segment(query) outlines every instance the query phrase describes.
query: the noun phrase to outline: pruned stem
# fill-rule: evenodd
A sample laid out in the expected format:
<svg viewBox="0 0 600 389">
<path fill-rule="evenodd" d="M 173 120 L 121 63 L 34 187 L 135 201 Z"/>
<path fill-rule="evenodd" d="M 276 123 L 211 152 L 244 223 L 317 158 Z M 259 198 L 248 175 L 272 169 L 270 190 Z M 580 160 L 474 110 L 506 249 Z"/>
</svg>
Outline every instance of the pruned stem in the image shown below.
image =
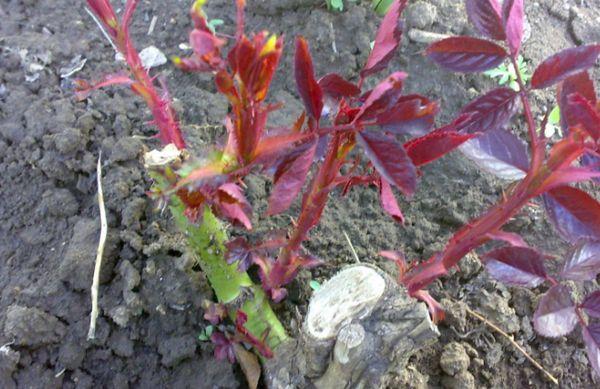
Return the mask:
<svg viewBox="0 0 600 389">
<path fill-rule="evenodd" d="M 240 272 L 235 264 L 227 264 L 224 258 L 225 248 L 225 243 L 228 239 L 225 227 L 214 215 L 209 208 L 205 209 L 202 220 L 200 224 L 191 223 L 184 213 L 185 207 L 177 197 L 172 197 L 171 211 L 180 230 L 186 234 L 189 244 L 196 256 L 197 260 L 214 291 L 218 301 L 233 309 L 229 310 L 233 320 L 238 308 L 248 315 L 248 320 L 245 325 L 252 335 L 259 339 L 264 333 L 268 333 L 266 341 L 268 346 L 273 349 L 288 338 L 285 330 L 270 306 L 267 296 L 259 285 L 254 284 L 246 272 Z"/>
</svg>

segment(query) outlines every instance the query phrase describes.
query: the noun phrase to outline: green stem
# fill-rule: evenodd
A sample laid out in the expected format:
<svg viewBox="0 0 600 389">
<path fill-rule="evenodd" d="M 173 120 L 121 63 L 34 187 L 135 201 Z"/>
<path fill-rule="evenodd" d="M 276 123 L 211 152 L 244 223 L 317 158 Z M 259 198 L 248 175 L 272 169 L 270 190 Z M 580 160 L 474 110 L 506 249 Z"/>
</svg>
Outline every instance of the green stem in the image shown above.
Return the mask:
<svg viewBox="0 0 600 389">
<path fill-rule="evenodd" d="M 240 309 L 248 315 L 248 320 L 245 325 L 252 335 L 258 338 L 268 330 L 267 344 L 272 350 L 288 338 L 285 330 L 273 311 L 265 294 L 260 285 L 254 284 L 246 272 L 240 272 L 237 268 L 237 264 L 228 265 L 224 259 L 225 243 L 228 239 L 226 228 L 222 222 L 216 218 L 209 208 L 205 209 L 202 222 L 198 224 L 191 223 L 184 213 L 184 206 L 178 198 L 174 196 L 171 202 L 171 211 L 180 230 L 186 234 L 189 245 L 196 255 L 198 262 L 212 287 L 220 303 L 234 305 L 237 299 L 243 302 Z M 237 312 L 231 312 L 232 320 Z"/>
</svg>

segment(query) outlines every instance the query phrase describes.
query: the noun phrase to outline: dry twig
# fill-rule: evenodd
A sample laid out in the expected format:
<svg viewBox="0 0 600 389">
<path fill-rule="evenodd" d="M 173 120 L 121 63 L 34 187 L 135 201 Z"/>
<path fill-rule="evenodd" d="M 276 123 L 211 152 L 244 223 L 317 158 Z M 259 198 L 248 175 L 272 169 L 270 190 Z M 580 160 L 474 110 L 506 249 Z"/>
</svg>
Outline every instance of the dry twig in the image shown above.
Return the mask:
<svg viewBox="0 0 600 389">
<path fill-rule="evenodd" d="M 115 44 L 106 31 L 102 25 L 102 24 L 94 14 L 89 8 L 85 7 L 84 9 L 97 25 L 103 35 L 108 41 L 117 54 L 119 54 L 118 48 L 117 48 Z"/>
<path fill-rule="evenodd" d="M 348 243 L 352 253 L 357 263 L 359 263 L 361 262 L 353 245 L 348 235 L 344 229 L 343 231 L 342 231 Z"/>
<path fill-rule="evenodd" d="M 91 340 L 95 338 L 96 321 L 98 316 L 98 292 L 101 266 L 107 234 L 107 226 L 106 213 L 103 196 L 101 178 L 102 178 L 101 159 L 101 151 L 100 153 L 97 165 L 97 187 L 100 218 L 101 226 L 100 237 L 96 256 L 92 287 L 91 286 L 92 309 L 90 317 L 90 325 L 87 338 Z"/>
<path fill-rule="evenodd" d="M 465 308 L 468 313 L 478 319 L 491 328 L 503 336 L 518 350 L 536 367 L 546 375 L 554 384 L 559 385 L 559 381 L 539 363 L 524 350 L 512 337 L 505 332 L 496 325 L 492 323 L 480 314 L 472 310 L 465 304 Z"/>
</svg>

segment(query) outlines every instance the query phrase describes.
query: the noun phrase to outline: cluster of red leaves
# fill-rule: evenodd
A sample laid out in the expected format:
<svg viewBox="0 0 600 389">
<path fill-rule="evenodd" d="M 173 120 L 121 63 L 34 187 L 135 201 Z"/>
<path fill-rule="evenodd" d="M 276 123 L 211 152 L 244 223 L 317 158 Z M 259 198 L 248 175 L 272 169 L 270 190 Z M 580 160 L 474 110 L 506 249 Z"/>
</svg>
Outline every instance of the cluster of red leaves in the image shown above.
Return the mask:
<svg viewBox="0 0 600 389">
<path fill-rule="evenodd" d="M 318 224 L 332 189 L 341 188 L 344 194 L 354 185 L 372 185 L 378 188 L 383 209 L 400 223 L 404 219 L 392 189 L 396 188 L 409 197 L 414 193 L 417 183 L 418 167 L 437 159 L 477 134 L 457 131 L 460 121 L 432 131 L 437 104 L 422 96 L 402 94 L 406 73 L 395 72 L 384 78 L 372 90 L 362 91 L 363 80 L 385 69 L 399 45 L 403 29 L 399 19 L 406 4 L 404 0 L 393 2 L 378 31 L 373 48 L 356 84 L 334 73 L 316 78 L 308 45 L 302 37 L 298 37 L 295 44 L 294 73 L 299 95 L 306 109 L 292 128 L 276 130 L 277 134 L 269 137 L 265 128 L 268 113 L 274 108 L 263 104 L 270 81 L 281 53 L 282 39 L 261 32 L 249 38 L 243 32 L 243 1 L 238 1 L 238 26 L 234 44 L 225 58 L 220 51 L 226 42 L 208 28 L 201 1 L 194 4 L 191 11 L 195 28 L 189 36 L 194 53 L 193 57 L 175 60 L 182 69 L 190 71 L 210 71 L 214 73 L 218 91 L 228 98 L 232 108 L 227 120 L 228 140 L 222 152 L 227 161 L 235 161 L 226 172 L 229 180 L 238 180 L 250 171 L 249 167 L 260 166 L 263 171 L 273 173 L 274 185 L 269 201 L 268 215 L 285 212 L 302 190 L 313 165 L 317 169 L 302 196 L 301 211 L 291 230 L 286 235 L 264 240 L 256 246 L 237 238 L 229 244 L 228 262 L 238 261 L 242 270 L 253 264 L 258 265 L 264 289 L 278 302 L 286 296 L 285 286 L 294 278 L 300 268 L 314 266 L 320 262 L 305 251 L 302 246 L 310 231 Z M 205 184 L 209 175 L 200 167 L 180 182 L 196 191 Z M 358 146 L 369 160 L 361 165 L 360 154 L 350 154 Z M 418 136 L 404 144 L 400 143 L 399 138 L 407 135 Z"/>
<path fill-rule="evenodd" d="M 564 50 L 546 59 L 535 70 L 529 88 L 519 78 L 520 92 L 498 88 L 473 101 L 462 110 L 460 129 L 468 133 L 476 131 L 482 135 L 462 145 L 461 150 L 482 168 L 502 178 L 515 181 L 499 203 L 458 231 L 450 240 L 443 251 L 435 254 L 429 260 L 407 269 L 400 279 L 414 296 L 426 297 L 429 304 L 433 301 L 423 288 L 455 266 L 465 254 L 489 241 L 501 241 L 506 244 L 483 255 L 483 261 L 490 274 L 497 279 L 511 285 L 534 288 L 546 281 L 553 285 L 540 301 L 534 316 L 534 327 L 542 335 L 556 337 L 568 334 L 580 323 L 591 365 L 600 373 L 600 322 L 593 320 L 600 317 L 600 290 L 592 293 L 579 303 L 572 301 L 570 288 L 559 280 L 594 281 L 600 271 L 600 203 L 590 195 L 572 184 L 600 177 L 600 108 L 594 87 L 587 70 L 594 65 L 600 53 L 600 45 L 589 45 Z M 508 51 L 498 44 L 489 40 L 469 37 L 452 37 L 433 44 L 427 49 L 428 57 L 446 69 L 462 72 L 485 71 L 510 58 L 515 67 L 523 33 L 523 0 L 505 0 L 501 8 L 497 0 L 466 0 L 468 16 L 479 32 L 487 38 L 506 42 Z M 535 197 L 542 200 L 549 219 L 561 236 L 574 247 L 557 279 L 550 277 L 544 267 L 545 255 L 527 245 L 519 235 L 502 231 L 502 227 Z M 556 86 L 564 137 L 551 146 L 536 129 L 528 97 L 531 89 L 539 89 Z M 530 137 L 530 154 L 524 142 L 506 128 L 516 113 L 520 98 Z M 408 266 L 397 254 L 386 252 L 386 256 L 398 261 L 403 272 Z M 432 304 L 430 308 L 434 316 L 440 317 L 439 306 Z M 545 128 L 547 117 L 540 126 Z"/>
<path fill-rule="evenodd" d="M 235 315 L 235 319 L 233 326 L 225 323 L 228 316 L 227 308 L 222 304 L 215 304 L 209 302 L 205 310 L 204 319 L 210 322 L 214 329 L 210 337 L 211 342 L 215 345 L 214 354 L 218 360 L 228 359 L 232 363 L 236 361 L 235 345 L 237 344 L 252 347 L 260 353 L 264 358 L 271 358 L 273 354 L 272 350 L 268 347 L 265 341 L 268 335 L 267 331 L 259 338 L 251 334 L 245 326 L 248 319 L 247 315 L 243 310 L 238 310 Z"/>
<path fill-rule="evenodd" d="M 129 33 L 129 25 L 139 0 L 127 0 L 122 18 L 118 20 L 110 0 L 87 0 L 88 5 L 98 18 L 111 40 L 113 45 L 124 58 L 128 66 L 128 74 L 113 74 L 107 76 L 101 81 L 92 85 L 82 79 L 77 81 L 78 97 L 82 99 L 86 98 L 90 92 L 96 89 L 112 85 L 128 85 L 138 95 L 142 97 L 151 111 L 154 119 L 152 123 L 158 127 L 159 131 L 158 136 L 164 144 L 173 144 L 179 149 L 184 149 L 185 145 L 170 99 L 166 86 L 162 81 L 161 92 L 157 89 L 152 78 L 144 67 L 137 51 L 134 46 Z"/>
</svg>

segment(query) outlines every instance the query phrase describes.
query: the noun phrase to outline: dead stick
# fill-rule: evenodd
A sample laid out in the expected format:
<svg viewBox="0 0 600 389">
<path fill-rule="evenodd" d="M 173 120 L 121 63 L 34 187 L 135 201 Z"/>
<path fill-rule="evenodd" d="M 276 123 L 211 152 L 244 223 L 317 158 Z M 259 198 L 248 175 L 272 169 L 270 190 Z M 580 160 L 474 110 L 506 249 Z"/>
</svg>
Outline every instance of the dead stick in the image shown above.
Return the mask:
<svg viewBox="0 0 600 389">
<path fill-rule="evenodd" d="M 85 11 L 89 14 L 95 23 L 96 23 L 100 30 L 103 35 L 108 41 L 117 54 L 119 54 L 119 51 L 117 47 L 104 28 L 102 24 L 99 20 L 89 8 L 85 7 Z"/>
<path fill-rule="evenodd" d="M 354 247 L 348 235 L 344 229 L 343 231 L 342 231 L 348 243 L 352 253 L 357 263 L 360 263 L 360 260 Z"/>
<path fill-rule="evenodd" d="M 101 226 L 100 237 L 96 256 L 92 287 L 91 286 L 92 309 L 90 317 L 90 325 L 87 338 L 92 341 L 95 337 L 96 322 L 98 315 L 98 292 L 101 266 L 107 234 L 107 226 L 106 213 L 103 196 L 101 178 L 102 180 L 101 157 L 101 151 L 100 153 L 97 165 L 97 186 L 99 210 Z"/>
<path fill-rule="evenodd" d="M 467 312 L 481 321 L 503 336 L 517 349 L 536 367 L 544 373 L 554 384 L 559 385 L 559 381 L 540 364 L 529 355 L 514 339 L 501 329 L 497 326 L 489 321 L 484 317 L 478 313 L 472 310 L 465 304 L 465 308 Z"/>
</svg>

